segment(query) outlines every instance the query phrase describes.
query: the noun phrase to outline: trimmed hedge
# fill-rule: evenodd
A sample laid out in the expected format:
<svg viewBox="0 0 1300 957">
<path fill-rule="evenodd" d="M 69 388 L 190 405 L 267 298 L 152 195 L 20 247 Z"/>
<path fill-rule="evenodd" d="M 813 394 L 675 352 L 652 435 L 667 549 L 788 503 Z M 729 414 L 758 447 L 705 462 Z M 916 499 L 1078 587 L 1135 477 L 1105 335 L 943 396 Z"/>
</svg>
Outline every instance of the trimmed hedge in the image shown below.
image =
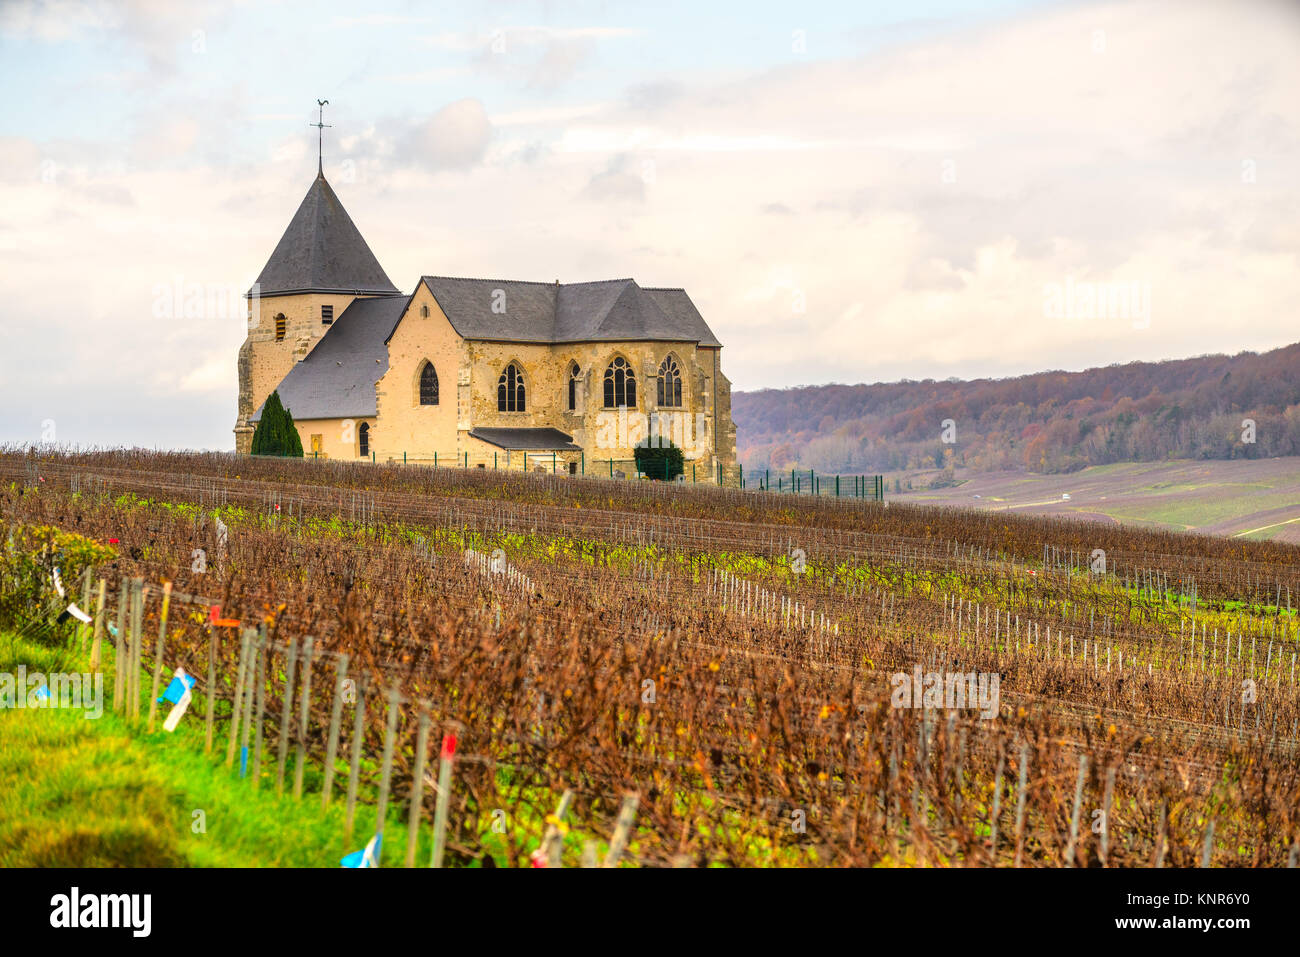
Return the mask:
<svg viewBox="0 0 1300 957">
<path fill-rule="evenodd" d="M 654 480 L 671 481 L 684 473 L 684 452 L 673 443 L 669 442 L 662 446 L 639 446 L 634 449 L 634 453 L 637 469 L 644 475 Z"/>
</svg>

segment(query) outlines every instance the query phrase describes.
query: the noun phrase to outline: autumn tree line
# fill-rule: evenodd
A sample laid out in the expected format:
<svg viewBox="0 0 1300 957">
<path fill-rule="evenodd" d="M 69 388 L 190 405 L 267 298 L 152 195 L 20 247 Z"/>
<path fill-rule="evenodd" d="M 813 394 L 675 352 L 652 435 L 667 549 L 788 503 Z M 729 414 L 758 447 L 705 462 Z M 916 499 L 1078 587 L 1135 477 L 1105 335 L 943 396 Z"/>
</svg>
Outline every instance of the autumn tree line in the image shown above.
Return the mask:
<svg viewBox="0 0 1300 957">
<path fill-rule="evenodd" d="M 894 383 L 810 386 L 733 394 L 740 457 L 747 470 L 805 468 L 828 472 L 880 472 L 958 466 L 980 471 L 1019 469 L 1049 473 L 1071 472 L 1087 466 L 1129 461 L 1256 458 L 1300 455 L 1300 343 L 1259 354 L 1248 352 L 1157 362 L 1132 362 L 1073 373 L 1052 371 L 1005 379 L 900 381 Z"/>
</svg>

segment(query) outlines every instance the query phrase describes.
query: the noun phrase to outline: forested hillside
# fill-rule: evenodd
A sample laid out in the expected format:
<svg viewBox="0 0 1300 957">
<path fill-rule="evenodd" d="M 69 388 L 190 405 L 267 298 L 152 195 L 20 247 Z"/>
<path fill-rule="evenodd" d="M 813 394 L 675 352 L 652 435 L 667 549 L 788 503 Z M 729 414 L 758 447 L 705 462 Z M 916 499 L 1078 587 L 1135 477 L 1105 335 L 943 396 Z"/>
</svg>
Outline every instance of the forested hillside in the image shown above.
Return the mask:
<svg viewBox="0 0 1300 957">
<path fill-rule="evenodd" d="M 891 471 L 955 465 L 982 471 L 1019 468 L 1040 472 L 1065 472 L 1096 464 L 1176 458 L 1219 459 L 1300 455 L 1300 343 L 1260 354 L 1216 355 L 1160 362 L 1137 362 L 1074 373 L 1051 371 L 1013 378 L 812 386 L 734 394 L 732 403 L 741 460 L 747 469 L 811 468 L 831 472 Z M 943 443 L 944 420 L 952 420 L 956 442 Z M 1244 419 L 1255 422 L 1253 441 Z"/>
</svg>

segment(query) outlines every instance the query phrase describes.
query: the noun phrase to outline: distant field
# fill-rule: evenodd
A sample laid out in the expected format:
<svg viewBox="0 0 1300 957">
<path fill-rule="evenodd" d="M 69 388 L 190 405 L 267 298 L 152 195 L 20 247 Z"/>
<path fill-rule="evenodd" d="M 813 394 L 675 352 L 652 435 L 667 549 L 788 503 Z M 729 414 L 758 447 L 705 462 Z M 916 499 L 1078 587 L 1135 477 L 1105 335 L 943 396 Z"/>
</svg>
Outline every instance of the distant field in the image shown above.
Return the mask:
<svg viewBox="0 0 1300 957">
<path fill-rule="evenodd" d="M 1041 475 L 1019 472 L 975 474 L 954 488 L 906 490 L 886 496 L 921 504 L 957 505 L 988 510 L 1012 510 L 1023 513 L 1050 514 L 1212 534 L 1300 543 L 1300 456 L 1260 460 L 1129 463 L 1093 467 L 1068 475 Z M 909 477 L 916 486 L 929 481 L 935 472 L 899 476 L 905 485 Z"/>
</svg>

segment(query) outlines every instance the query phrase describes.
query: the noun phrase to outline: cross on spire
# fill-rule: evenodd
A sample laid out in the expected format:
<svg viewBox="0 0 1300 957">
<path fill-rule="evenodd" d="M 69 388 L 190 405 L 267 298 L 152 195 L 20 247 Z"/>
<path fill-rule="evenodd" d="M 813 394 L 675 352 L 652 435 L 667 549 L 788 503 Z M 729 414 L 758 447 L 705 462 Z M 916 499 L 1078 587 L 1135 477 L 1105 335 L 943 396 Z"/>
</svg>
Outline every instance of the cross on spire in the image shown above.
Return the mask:
<svg viewBox="0 0 1300 957">
<path fill-rule="evenodd" d="M 323 176 L 323 128 L 331 127 L 332 124 L 323 124 L 323 106 L 329 103 L 328 99 L 322 100 L 318 99 L 318 123 L 308 125 L 313 126 L 318 128 L 318 175 Z"/>
</svg>

